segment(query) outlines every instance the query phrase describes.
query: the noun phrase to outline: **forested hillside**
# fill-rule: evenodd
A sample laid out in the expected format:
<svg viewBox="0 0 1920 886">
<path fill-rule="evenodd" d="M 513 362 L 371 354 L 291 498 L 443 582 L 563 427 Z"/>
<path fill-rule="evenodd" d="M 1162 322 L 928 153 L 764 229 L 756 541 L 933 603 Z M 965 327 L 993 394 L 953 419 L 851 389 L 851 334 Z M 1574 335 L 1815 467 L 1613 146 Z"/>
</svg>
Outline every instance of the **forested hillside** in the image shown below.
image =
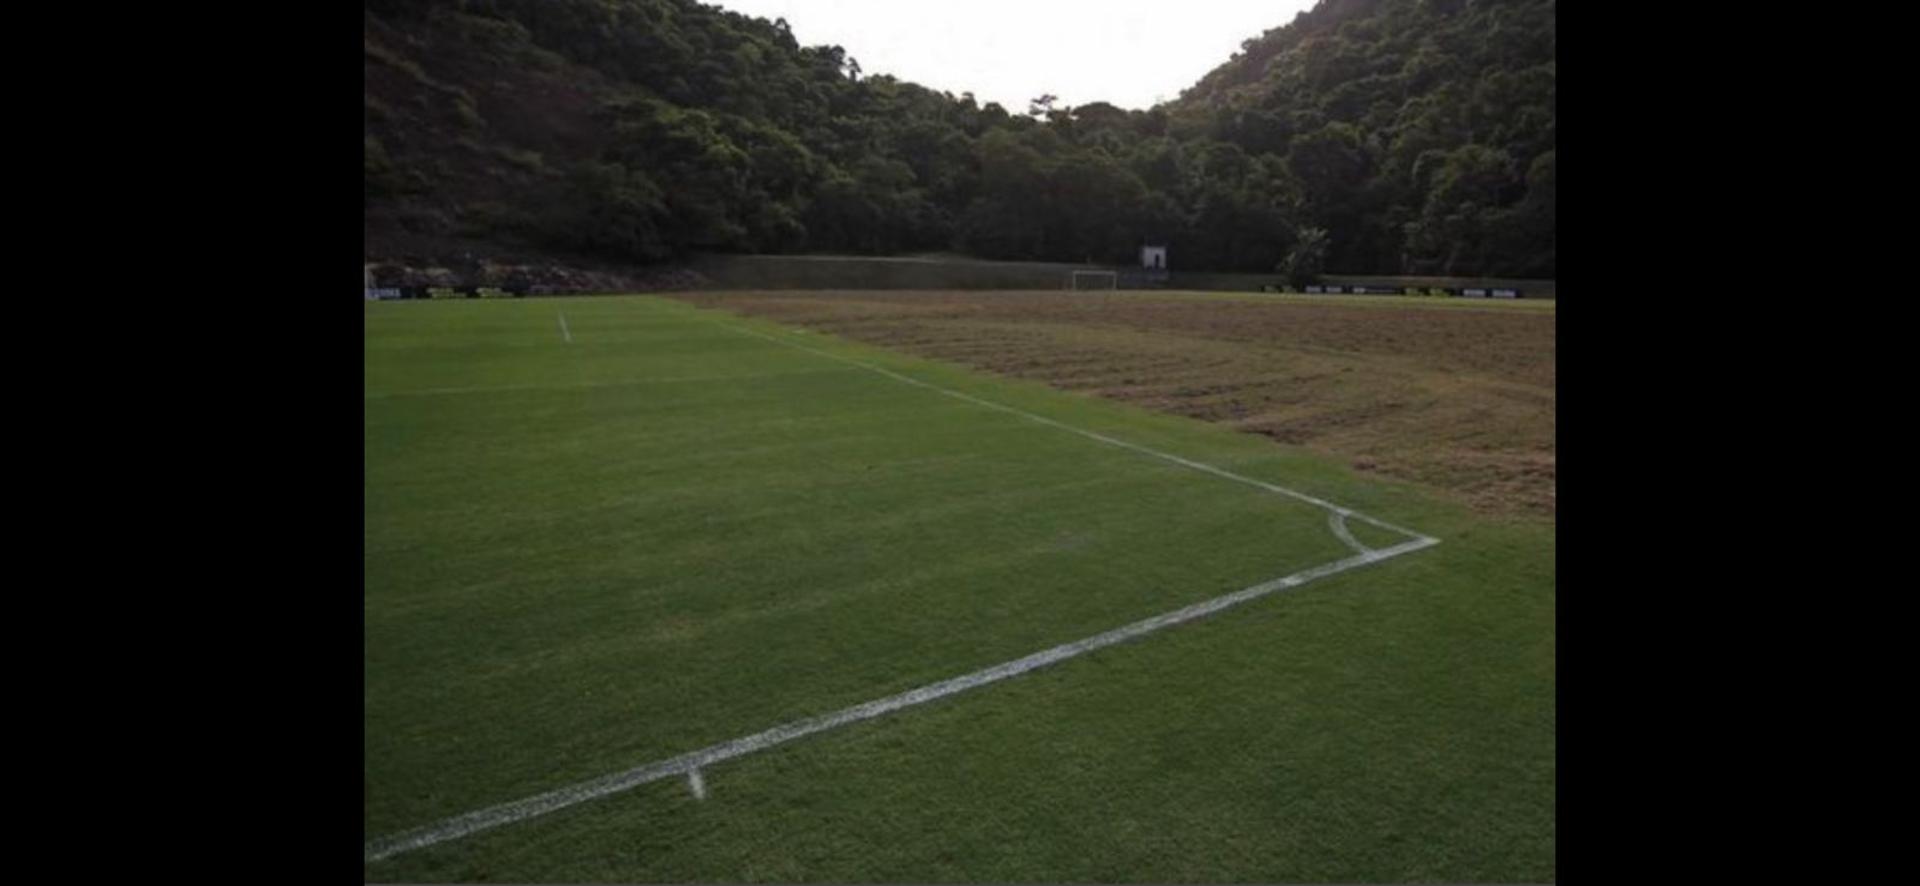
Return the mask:
<svg viewBox="0 0 1920 886">
<path fill-rule="evenodd" d="M 800 47 L 786 22 L 759 20 L 687 0 L 367 0 L 365 16 L 365 204 L 368 259 L 460 251 L 584 255 L 617 262 L 656 263 L 701 251 L 889 254 L 947 249 L 995 259 L 1130 261 L 1143 241 L 1168 242 L 1177 268 L 1554 277 L 1555 19 L 1554 0 L 1330 0 L 1257 38 L 1174 101 L 1144 112 L 1038 96 L 1030 108 L 1006 109 L 859 70 L 856 47 Z"/>
</svg>

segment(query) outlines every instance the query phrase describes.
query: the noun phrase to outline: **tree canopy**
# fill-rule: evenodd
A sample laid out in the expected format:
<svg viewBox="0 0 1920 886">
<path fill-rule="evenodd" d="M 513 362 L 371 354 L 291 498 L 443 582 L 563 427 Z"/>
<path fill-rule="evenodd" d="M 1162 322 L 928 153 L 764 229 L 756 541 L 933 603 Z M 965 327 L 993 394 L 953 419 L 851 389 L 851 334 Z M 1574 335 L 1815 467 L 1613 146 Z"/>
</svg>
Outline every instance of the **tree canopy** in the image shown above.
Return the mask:
<svg viewBox="0 0 1920 886">
<path fill-rule="evenodd" d="M 1143 241 L 1168 242 L 1176 268 L 1260 271 L 1311 265 L 1333 272 L 1554 275 L 1554 0 L 1330 0 L 1257 37 L 1173 101 L 1141 112 L 1041 93 L 1023 114 L 862 70 L 843 46 L 798 46 L 789 26 L 685 0 L 369 0 L 366 7 L 366 192 L 370 251 L 396 231 L 529 243 L 640 263 L 701 251 L 884 253 L 954 249 L 993 259 L 1131 261 Z"/>
</svg>

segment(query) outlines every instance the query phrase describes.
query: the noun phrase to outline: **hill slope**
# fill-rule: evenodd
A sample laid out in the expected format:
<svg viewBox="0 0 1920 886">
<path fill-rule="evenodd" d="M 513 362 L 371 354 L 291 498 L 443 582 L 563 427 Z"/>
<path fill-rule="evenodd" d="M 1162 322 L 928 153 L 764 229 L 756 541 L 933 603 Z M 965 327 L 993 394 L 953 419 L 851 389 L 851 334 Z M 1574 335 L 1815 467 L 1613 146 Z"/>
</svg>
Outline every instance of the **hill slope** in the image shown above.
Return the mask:
<svg viewBox="0 0 1920 886">
<path fill-rule="evenodd" d="M 1170 242 L 1176 267 L 1220 270 L 1550 276 L 1554 274 L 1554 2 L 1548 1 L 1331 0 L 1256 39 L 1174 102 L 1146 111 L 1040 102 L 1024 114 L 862 71 L 843 47 L 799 47 L 785 22 L 752 18 L 687 0 L 369 0 L 365 12 L 366 248 L 369 260 L 475 254 L 648 264 L 700 252 L 828 252 L 880 254 L 949 249 L 991 259 L 1128 261 L 1143 240 Z"/>
</svg>

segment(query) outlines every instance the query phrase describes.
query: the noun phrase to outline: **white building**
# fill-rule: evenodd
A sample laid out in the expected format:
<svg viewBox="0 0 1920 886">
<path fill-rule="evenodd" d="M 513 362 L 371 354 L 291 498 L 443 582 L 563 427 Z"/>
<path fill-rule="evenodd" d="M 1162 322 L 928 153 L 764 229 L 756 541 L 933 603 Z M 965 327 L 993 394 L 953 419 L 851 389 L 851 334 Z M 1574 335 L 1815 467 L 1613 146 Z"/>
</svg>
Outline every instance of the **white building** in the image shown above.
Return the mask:
<svg viewBox="0 0 1920 886">
<path fill-rule="evenodd" d="M 1146 269 L 1163 270 L 1167 269 L 1167 247 L 1163 245 L 1144 245 L 1141 250 L 1141 266 Z"/>
</svg>

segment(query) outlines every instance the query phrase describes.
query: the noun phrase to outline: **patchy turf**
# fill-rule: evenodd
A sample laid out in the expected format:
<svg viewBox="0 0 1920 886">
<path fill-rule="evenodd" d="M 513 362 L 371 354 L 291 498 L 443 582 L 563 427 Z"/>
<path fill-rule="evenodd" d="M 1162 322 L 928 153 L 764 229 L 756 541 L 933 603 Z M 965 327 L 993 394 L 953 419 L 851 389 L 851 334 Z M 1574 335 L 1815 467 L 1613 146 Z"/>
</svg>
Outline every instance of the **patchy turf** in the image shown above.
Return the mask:
<svg viewBox="0 0 1920 886">
<path fill-rule="evenodd" d="M 1542 521 L 1490 519 L 1300 450 L 1190 421 L 652 298 L 369 304 L 366 315 L 366 828 L 369 839 L 989 665 L 1346 554 L 1319 509 L 937 394 L 736 331 L 751 329 L 1339 502 L 1443 538 L 1443 544 L 985 688 L 708 768 L 705 801 L 669 781 L 367 866 L 369 881 L 1540 881 L 1554 878 L 1553 533 Z M 1355 525 L 1369 545 L 1392 540 Z"/>
<path fill-rule="evenodd" d="M 841 292 L 676 293 L 683 301 L 791 323 L 959 364 L 1213 422 L 1338 457 L 1356 468 L 1415 481 L 1458 495 L 1482 512 L 1552 517 L 1555 509 L 1555 313 L 1551 302 L 1336 296 L 1025 292 Z"/>
</svg>

